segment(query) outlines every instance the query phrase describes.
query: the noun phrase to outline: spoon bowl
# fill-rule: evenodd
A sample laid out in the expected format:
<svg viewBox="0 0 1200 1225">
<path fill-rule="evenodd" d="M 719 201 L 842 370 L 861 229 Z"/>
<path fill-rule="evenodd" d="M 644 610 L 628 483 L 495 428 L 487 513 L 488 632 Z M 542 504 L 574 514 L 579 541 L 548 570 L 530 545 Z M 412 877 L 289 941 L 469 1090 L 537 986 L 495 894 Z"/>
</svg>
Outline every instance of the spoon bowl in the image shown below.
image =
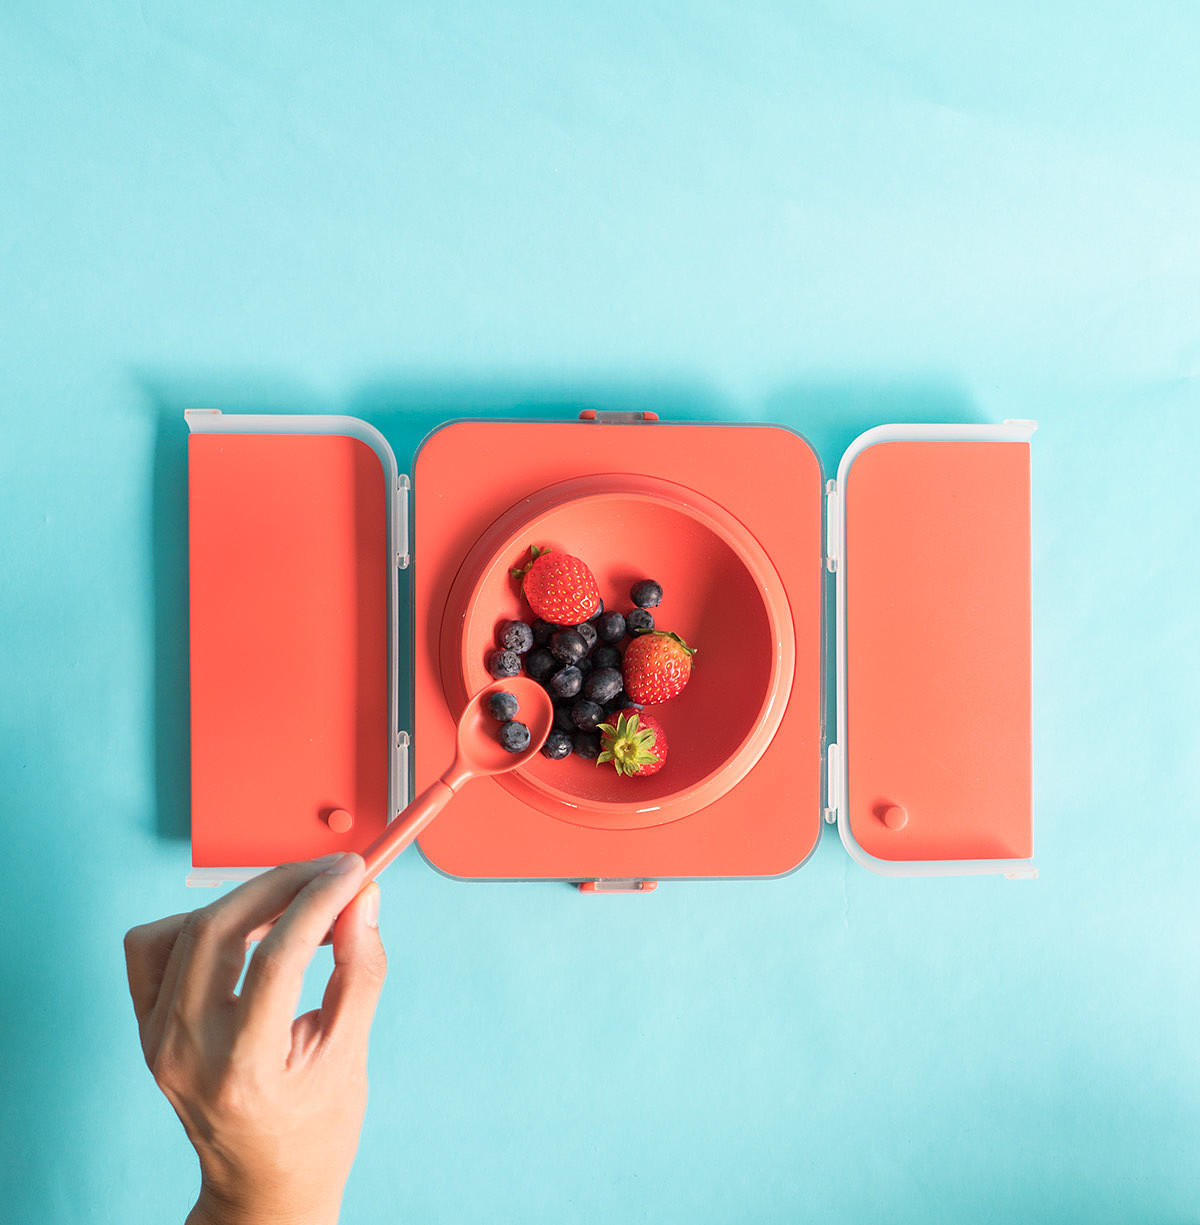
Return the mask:
<svg viewBox="0 0 1200 1225">
<path fill-rule="evenodd" d="M 473 776 L 502 774 L 525 765 L 540 749 L 552 727 L 553 713 L 552 701 L 542 685 L 526 676 L 517 676 L 497 681 L 481 690 L 469 701 L 457 725 L 456 765 L 470 765 Z M 520 704 L 516 719 L 530 728 L 530 745 L 518 754 L 507 751 L 500 743 L 498 737 L 499 724 L 486 708 L 491 695 L 502 692 L 512 693 Z"/>
<path fill-rule="evenodd" d="M 551 699 L 541 685 L 527 677 L 518 676 L 495 681 L 474 694 L 468 701 L 458 721 L 455 758 L 446 772 L 391 821 L 380 836 L 363 852 L 367 870 L 365 881 L 372 880 L 421 833 L 463 785 L 473 779 L 506 773 L 527 763 L 540 750 L 552 728 L 554 714 Z M 519 753 L 509 752 L 498 740 L 500 725 L 487 708 L 489 697 L 500 692 L 513 693 L 519 704 L 516 721 L 526 724 L 530 733 L 529 745 Z"/>
</svg>

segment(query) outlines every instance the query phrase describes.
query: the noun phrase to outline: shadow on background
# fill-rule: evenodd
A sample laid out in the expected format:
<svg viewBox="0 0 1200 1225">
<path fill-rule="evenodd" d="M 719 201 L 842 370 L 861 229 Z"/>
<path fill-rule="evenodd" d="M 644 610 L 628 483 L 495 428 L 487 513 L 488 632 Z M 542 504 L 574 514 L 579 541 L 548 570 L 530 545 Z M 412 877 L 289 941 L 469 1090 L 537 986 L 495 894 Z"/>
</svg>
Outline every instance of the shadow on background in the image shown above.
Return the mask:
<svg viewBox="0 0 1200 1225">
<path fill-rule="evenodd" d="M 707 384 L 685 380 L 583 379 L 572 382 L 533 378 L 466 378 L 448 373 L 384 374 L 369 380 L 340 402 L 327 401 L 296 380 L 250 371 L 223 374 L 139 372 L 137 378 L 157 423 L 153 478 L 154 666 L 156 831 L 163 840 L 186 840 L 190 833 L 187 523 L 187 430 L 183 414 L 187 408 L 211 408 L 232 413 L 343 413 L 362 418 L 381 430 L 394 450 L 401 471 L 411 472 L 415 455 L 426 436 L 448 421 L 460 419 L 570 420 L 586 409 L 618 412 L 651 411 L 667 422 L 775 423 L 801 433 L 818 453 L 826 479 L 835 473 L 842 453 L 860 433 L 879 424 L 905 422 L 977 422 L 985 419 L 966 393 L 950 383 L 929 379 L 816 379 L 794 382 L 771 393 L 758 405 L 734 405 Z M 827 718 L 834 719 L 834 678 L 830 669 L 825 682 Z M 408 609 L 401 607 L 401 642 L 412 632 Z M 402 687 L 402 726 L 411 726 L 411 716 Z M 832 587 L 826 613 L 832 619 Z"/>
<path fill-rule="evenodd" d="M 878 425 L 901 423 L 981 423 L 988 420 L 965 390 L 949 381 L 911 376 L 902 378 L 848 379 L 832 377 L 798 381 L 784 386 L 766 396 L 761 407 L 761 420 L 787 425 L 801 433 L 818 453 L 826 480 L 835 476 L 841 456 L 861 433 Z"/>
<path fill-rule="evenodd" d="M 585 409 L 620 412 L 653 410 L 665 422 L 779 423 L 803 435 L 819 456 L 826 479 L 835 475 L 842 454 L 859 434 L 875 426 L 892 423 L 981 423 L 988 419 L 963 388 L 946 379 L 917 376 L 847 378 L 814 376 L 781 386 L 756 404 L 736 403 L 709 385 L 680 379 L 674 381 L 589 379 L 556 386 L 552 381 L 467 379 L 434 373 L 417 376 L 400 373 L 379 376 L 361 386 L 339 410 L 368 420 L 388 436 L 402 471 L 412 471 L 412 458 L 428 434 L 449 420 L 477 418 L 573 420 Z"/>
<path fill-rule="evenodd" d="M 452 420 L 510 418 L 514 420 L 571 420 L 587 409 L 611 412 L 651 411 L 668 421 L 717 421 L 730 419 L 733 409 L 715 390 L 703 384 L 680 379 L 671 380 L 583 378 L 569 382 L 530 378 L 463 378 L 450 372 L 409 375 L 399 372 L 380 375 L 364 384 L 347 400 L 344 411 L 369 421 L 384 433 L 395 451 L 401 470 L 412 472 L 413 459 L 423 440 L 438 427 Z"/>
<path fill-rule="evenodd" d="M 153 460 L 152 525 L 154 588 L 154 743 L 156 828 L 160 839 L 187 840 L 190 829 L 187 536 L 187 441 L 182 415 L 159 405 Z"/>
</svg>

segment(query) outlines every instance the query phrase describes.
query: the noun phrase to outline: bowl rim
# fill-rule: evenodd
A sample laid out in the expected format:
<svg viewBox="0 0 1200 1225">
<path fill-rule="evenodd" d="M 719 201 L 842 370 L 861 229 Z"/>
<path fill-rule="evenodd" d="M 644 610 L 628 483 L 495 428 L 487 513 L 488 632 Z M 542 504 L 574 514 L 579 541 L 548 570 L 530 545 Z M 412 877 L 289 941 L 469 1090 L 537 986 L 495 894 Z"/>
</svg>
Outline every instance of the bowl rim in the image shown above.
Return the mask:
<svg viewBox="0 0 1200 1225">
<path fill-rule="evenodd" d="M 532 808 L 571 825 L 603 829 L 632 829 L 663 825 L 686 817 L 721 798 L 746 777 L 768 747 L 782 721 L 794 679 L 796 651 L 794 625 L 784 583 L 756 537 L 734 514 L 711 498 L 679 483 L 643 474 L 614 472 L 553 482 L 518 500 L 484 530 L 464 559 L 450 587 L 440 626 L 440 669 L 443 691 L 453 711 L 462 709 L 471 693 L 471 672 L 477 663 L 467 645 L 464 629 L 474 618 L 484 583 L 499 564 L 507 568 L 529 534 L 533 523 L 569 502 L 635 498 L 666 505 L 699 523 L 724 543 L 749 572 L 763 603 L 772 645 L 768 677 L 763 699 L 744 738 L 720 764 L 689 786 L 653 800 L 593 801 L 534 778 L 521 768 L 496 779 L 497 783 Z"/>
</svg>

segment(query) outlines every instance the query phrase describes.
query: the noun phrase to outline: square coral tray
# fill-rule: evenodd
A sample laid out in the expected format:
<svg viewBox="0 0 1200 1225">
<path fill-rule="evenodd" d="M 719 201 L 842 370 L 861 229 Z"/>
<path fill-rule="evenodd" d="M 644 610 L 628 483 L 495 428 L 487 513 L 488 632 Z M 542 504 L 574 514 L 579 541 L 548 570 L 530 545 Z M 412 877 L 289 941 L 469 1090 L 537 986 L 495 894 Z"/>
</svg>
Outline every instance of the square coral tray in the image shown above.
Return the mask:
<svg viewBox="0 0 1200 1225">
<path fill-rule="evenodd" d="M 627 609 L 632 582 L 655 577 L 666 593 L 654 616 L 697 648 L 695 674 L 684 693 L 656 711 L 671 742 L 667 766 L 649 779 L 626 779 L 584 760 L 548 761 L 467 786 L 419 839 L 422 852 L 441 872 L 469 879 L 567 879 L 591 888 L 643 888 L 666 877 L 772 877 L 799 867 L 815 847 L 824 822 L 836 822 L 850 854 L 882 872 L 994 871 L 1031 876 L 1029 424 L 883 427 L 856 440 L 829 483 L 803 437 L 777 426 L 664 424 L 648 416 L 556 422 L 455 421 L 434 432 L 419 449 L 412 486 L 413 546 L 408 549 L 408 485 L 380 434 L 353 418 L 239 417 L 190 413 L 194 884 L 237 878 L 284 859 L 368 845 L 408 799 L 408 736 L 398 725 L 399 694 L 412 688 L 414 787 L 433 782 L 453 759 L 454 724 L 469 695 L 490 680 L 485 666 L 498 621 L 529 614 L 509 573 L 536 543 L 581 556 L 594 571 L 608 607 Z M 837 668 L 838 737 L 825 744 L 823 698 L 825 665 Z M 413 642 L 397 642 L 398 606 L 411 599 Z M 826 587 L 836 587 L 836 618 L 825 626 Z"/>
</svg>

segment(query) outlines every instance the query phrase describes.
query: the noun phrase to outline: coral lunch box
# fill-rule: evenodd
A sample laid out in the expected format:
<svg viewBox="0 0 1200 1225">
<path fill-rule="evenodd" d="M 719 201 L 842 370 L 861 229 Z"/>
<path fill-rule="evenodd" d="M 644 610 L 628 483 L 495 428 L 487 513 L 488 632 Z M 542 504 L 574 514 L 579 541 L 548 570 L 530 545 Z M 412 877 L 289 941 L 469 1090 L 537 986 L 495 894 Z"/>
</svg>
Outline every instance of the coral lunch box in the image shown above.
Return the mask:
<svg viewBox="0 0 1200 1225">
<path fill-rule="evenodd" d="M 655 621 L 696 647 L 694 675 L 682 694 L 657 709 L 670 743 L 667 765 L 649 778 L 627 778 L 585 759 L 547 760 L 466 786 L 418 840 L 427 862 L 454 879 L 566 880 L 586 891 L 648 890 L 664 879 L 779 877 L 808 860 L 826 824 L 835 824 L 850 856 L 880 874 L 989 873 L 1032 877 L 1030 441 L 1035 425 L 883 425 L 856 438 L 830 481 L 802 435 L 777 426 L 659 422 L 653 414 L 586 414 L 569 421 L 451 421 L 421 444 L 410 480 L 375 427 L 354 418 L 188 412 L 193 885 L 243 879 L 277 862 L 366 847 L 411 798 L 441 774 L 453 759 L 455 723 L 470 695 L 491 681 L 485 665 L 499 621 L 529 615 L 510 572 L 537 544 L 581 556 L 593 570 L 608 608 L 628 609 L 631 583 L 653 577 L 665 588 Z M 828 734 L 825 693 L 827 674 L 836 676 L 836 734 Z"/>
</svg>

